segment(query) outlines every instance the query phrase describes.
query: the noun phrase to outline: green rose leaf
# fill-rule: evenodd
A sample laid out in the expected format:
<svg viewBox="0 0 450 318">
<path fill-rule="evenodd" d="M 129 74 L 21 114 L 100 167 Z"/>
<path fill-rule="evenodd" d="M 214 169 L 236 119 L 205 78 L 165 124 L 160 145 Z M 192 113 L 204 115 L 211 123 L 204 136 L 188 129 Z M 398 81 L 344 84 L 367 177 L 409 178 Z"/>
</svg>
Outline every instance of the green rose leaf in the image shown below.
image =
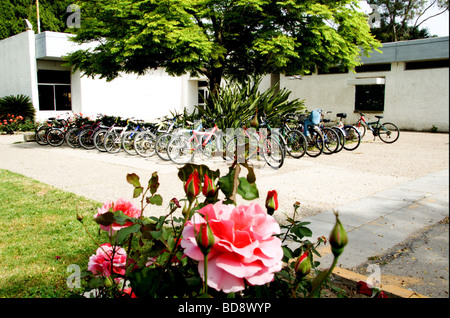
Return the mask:
<svg viewBox="0 0 450 318">
<path fill-rule="evenodd" d="M 147 203 L 149 203 L 155 205 L 161 206 L 163 201 L 163 197 L 162 199 L 161 195 L 156 194 L 151 197 L 147 197 Z"/>
<path fill-rule="evenodd" d="M 134 173 L 130 174 L 127 174 L 127 176 L 126 178 L 127 182 L 134 186 L 135 188 L 137 187 L 141 187 L 140 181 L 138 176 Z"/>
<path fill-rule="evenodd" d="M 148 186 L 152 195 L 156 193 L 157 189 L 158 189 L 160 184 L 159 183 L 159 178 L 156 171 L 152 175 L 151 179 L 149 181 Z"/>
<path fill-rule="evenodd" d="M 135 224 L 128 227 L 120 229 L 117 233 L 116 237 L 115 238 L 116 244 L 120 245 L 124 243 L 129 235 L 133 234 L 139 231 L 141 227 L 141 225 L 139 224 Z"/>
<path fill-rule="evenodd" d="M 133 194 L 133 198 L 135 198 L 139 197 L 142 193 L 144 189 L 142 188 L 144 187 L 135 187 Z"/>
<path fill-rule="evenodd" d="M 115 222 L 114 213 L 112 212 L 105 212 L 107 213 L 100 214 L 94 219 L 97 224 L 105 226 L 108 226 L 114 223 Z"/>
<path fill-rule="evenodd" d="M 244 199 L 249 200 L 253 200 L 258 198 L 259 196 L 259 192 L 257 188 L 255 183 L 251 183 L 245 178 L 241 177 L 240 179 L 239 177 L 239 184 L 237 189 L 237 193 L 241 195 Z"/>
</svg>

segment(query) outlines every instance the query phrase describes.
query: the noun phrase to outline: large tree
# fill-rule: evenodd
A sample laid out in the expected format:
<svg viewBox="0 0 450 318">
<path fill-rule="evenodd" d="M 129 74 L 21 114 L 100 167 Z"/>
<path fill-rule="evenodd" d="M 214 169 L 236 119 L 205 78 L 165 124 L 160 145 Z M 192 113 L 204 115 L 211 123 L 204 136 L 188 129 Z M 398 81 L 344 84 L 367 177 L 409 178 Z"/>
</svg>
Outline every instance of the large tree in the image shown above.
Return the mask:
<svg viewBox="0 0 450 318">
<path fill-rule="evenodd" d="M 379 26 L 373 27 L 372 32 L 377 38 L 383 42 L 392 42 L 430 37 L 429 31 L 425 28 L 421 28 L 424 22 L 444 13 L 449 10 L 449 0 L 367 0 L 367 3 L 373 7 L 380 16 Z M 437 9 L 433 15 L 428 14 L 432 8 Z"/>
<path fill-rule="evenodd" d="M 380 44 L 371 34 L 366 15 L 357 10 L 357 1 L 349 0 L 162 0 L 83 0 L 76 2 L 81 8 L 81 28 L 76 29 L 75 41 L 79 43 L 99 42 L 95 49 L 80 50 L 66 57 L 71 64 L 88 76 L 98 75 L 109 80 L 116 78 L 122 71 L 141 74 L 151 68 L 164 67 L 169 74 L 179 75 L 188 73 L 207 77 L 213 92 L 224 78 L 243 80 L 249 75 L 257 76 L 271 73 L 300 74 L 311 72 L 318 67 L 322 69 L 338 65 L 351 68 L 359 64 L 360 53 L 368 54 Z"/>
<path fill-rule="evenodd" d="M 24 19 L 28 19 L 31 23 L 35 32 L 38 32 L 37 23 L 37 15 L 36 0 L 0 0 L 0 40 L 14 35 L 23 32 L 25 29 Z M 66 17 L 69 15 L 66 11 L 67 6 L 73 2 L 72 0 L 39 0 L 39 7 L 41 31 L 46 31 L 63 32 L 67 30 L 66 23 Z"/>
</svg>

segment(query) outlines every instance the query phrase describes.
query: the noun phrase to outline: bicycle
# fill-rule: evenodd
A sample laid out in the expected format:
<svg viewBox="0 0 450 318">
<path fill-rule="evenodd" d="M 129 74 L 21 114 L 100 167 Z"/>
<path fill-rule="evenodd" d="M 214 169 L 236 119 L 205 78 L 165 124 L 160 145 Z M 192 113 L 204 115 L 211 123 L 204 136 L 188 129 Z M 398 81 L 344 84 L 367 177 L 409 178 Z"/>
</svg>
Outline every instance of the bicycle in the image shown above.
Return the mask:
<svg viewBox="0 0 450 318">
<path fill-rule="evenodd" d="M 330 128 L 335 130 L 338 134 L 340 138 L 340 144 L 337 153 L 343 149 L 350 151 L 352 151 L 359 147 L 361 141 L 361 137 L 357 128 L 351 125 L 343 125 L 342 119 L 347 117 L 346 113 L 339 113 L 335 115 L 340 119 L 336 122 L 332 122 L 336 125 L 331 126 Z M 331 123 L 331 119 L 323 119 L 323 123 Z M 330 110 L 325 113 L 332 113 Z"/>
<path fill-rule="evenodd" d="M 264 127 L 262 130 L 256 130 L 252 128 L 247 128 L 241 121 L 240 128 L 231 135 L 227 133 L 228 140 L 226 144 L 226 155 L 225 159 L 230 159 L 247 162 L 248 160 L 256 157 L 257 159 L 261 155 L 269 166 L 275 169 L 281 168 L 284 163 L 285 155 L 285 150 L 281 143 L 276 138 L 281 136 L 278 134 L 271 134 L 267 135 L 267 131 Z"/>
<path fill-rule="evenodd" d="M 167 153 L 170 160 L 176 164 L 185 164 L 193 161 L 195 153 L 199 150 L 206 156 L 210 157 L 217 154 L 217 151 L 221 148 L 219 144 L 220 140 L 220 135 L 215 133 L 219 130 L 216 123 L 213 128 L 206 131 L 201 131 L 202 125 L 201 123 L 197 129 L 190 129 L 179 132 L 172 137 L 167 147 Z"/>
<path fill-rule="evenodd" d="M 112 131 L 115 127 L 123 127 L 126 123 L 126 121 L 122 121 L 120 116 L 118 116 L 112 124 L 108 126 L 104 126 L 100 125 L 99 129 L 93 134 L 93 137 L 94 147 L 101 152 L 107 152 L 107 151 L 104 145 L 104 141 L 107 134 Z"/>
<path fill-rule="evenodd" d="M 379 115 L 374 115 L 378 120 L 371 122 L 366 121 L 363 113 L 359 112 L 360 116 L 357 122 L 354 126 L 357 128 L 361 135 L 361 138 L 363 138 L 365 134 L 367 129 L 371 129 L 375 141 L 377 135 L 380 139 L 380 140 L 386 143 L 392 143 L 398 140 L 400 134 L 400 130 L 395 124 L 388 122 L 384 123 L 380 123 L 380 120 L 384 117 Z"/>
<path fill-rule="evenodd" d="M 96 148 L 94 140 L 95 134 L 102 129 L 107 129 L 110 125 L 110 123 L 113 117 L 98 114 L 96 122 L 91 122 L 91 125 L 87 125 L 81 129 L 79 133 L 78 140 L 80 144 L 83 148 L 88 150 Z"/>
<path fill-rule="evenodd" d="M 281 120 L 282 124 L 280 129 L 273 129 L 268 122 L 266 114 L 264 112 L 264 116 L 260 118 L 261 120 L 260 128 L 268 127 L 270 134 L 273 134 L 282 145 L 285 157 L 286 157 L 286 152 L 292 157 L 297 159 L 303 157 L 306 152 L 306 138 L 303 133 L 298 130 L 291 129 L 286 123 L 289 122 L 290 118 L 289 114 L 285 115 Z"/>
<path fill-rule="evenodd" d="M 167 152 L 167 147 L 174 131 L 175 131 L 180 127 L 177 123 L 177 117 L 175 116 L 170 120 L 166 120 L 160 123 L 157 127 L 156 135 L 154 143 L 154 151 L 160 159 L 166 161 L 170 161 Z M 143 149 L 148 150 L 148 154 L 152 156 L 151 146 L 152 148 L 152 138 L 153 136 L 148 134 L 148 135 L 141 136 L 146 139 Z"/>
<path fill-rule="evenodd" d="M 343 148 L 348 151 L 352 151 L 358 148 L 361 142 L 361 136 L 358 129 L 355 126 L 351 125 L 344 125 L 342 121 L 342 119 L 347 117 L 346 113 L 339 113 L 335 116 L 339 118 L 338 126 L 337 126 L 342 132 L 343 130 L 344 138 Z"/>
<path fill-rule="evenodd" d="M 73 125 L 68 130 L 65 136 L 66 142 L 68 145 L 74 148 L 78 148 L 82 146 L 82 145 L 79 138 L 81 134 L 84 130 L 90 128 L 93 124 L 94 126 L 94 121 L 89 120 L 89 118 L 82 117 L 81 115 L 77 115 L 77 116 Z"/>
<path fill-rule="evenodd" d="M 107 134 L 105 135 L 103 143 L 104 147 L 108 153 L 117 153 L 121 150 L 123 138 L 126 132 L 133 128 L 135 124 L 130 121 L 132 120 L 128 119 L 127 122 L 126 126 L 113 126 Z"/>
<path fill-rule="evenodd" d="M 322 119 L 318 126 L 321 131 L 322 131 L 324 144 L 323 153 L 327 155 L 330 155 L 334 153 L 337 153 L 339 149 L 342 149 L 339 134 L 336 130 L 329 127 L 324 126 L 324 122 L 327 120 Z"/>
<path fill-rule="evenodd" d="M 47 135 L 51 128 L 55 125 L 60 126 L 60 123 L 58 123 L 55 117 L 51 117 L 46 120 L 46 124 L 44 124 L 38 127 L 35 132 L 35 141 L 40 145 L 47 145 L 48 143 L 47 139 Z"/>
<path fill-rule="evenodd" d="M 307 143 L 306 154 L 311 157 L 317 157 L 323 153 L 324 145 L 324 138 L 322 132 L 318 126 L 317 126 L 320 122 L 321 109 L 314 109 L 308 116 L 306 113 L 300 114 L 296 114 L 297 119 L 294 123 L 294 129 L 297 129 L 305 135 Z"/>
<path fill-rule="evenodd" d="M 68 115 L 66 118 L 56 119 L 57 125 L 52 126 L 50 130 L 48 131 L 46 135 L 47 143 L 52 146 L 55 147 L 61 146 L 64 143 L 67 131 L 71 128 L 73 123 L 74 119 L 72 118 Z"/>
<path fill-rule="evenodd" d="M 122 140 L 122 147 L 127 154 L 131 155 L 135 155 L 139 154 L 136 145 L 135 141 L 138 135 L 142 136 L 144 134 L 151 135 L 153 140 L 155 140 L 155 136 L 152 131 L 154 131 L 156 127 L 152 124 L 146 123 L 140 120 L 136 121 L 137 125 L 133 131 L 128 131 L 124 133 Z M 139 139 L 138 146 L 143 139 Z"/>
</svg>

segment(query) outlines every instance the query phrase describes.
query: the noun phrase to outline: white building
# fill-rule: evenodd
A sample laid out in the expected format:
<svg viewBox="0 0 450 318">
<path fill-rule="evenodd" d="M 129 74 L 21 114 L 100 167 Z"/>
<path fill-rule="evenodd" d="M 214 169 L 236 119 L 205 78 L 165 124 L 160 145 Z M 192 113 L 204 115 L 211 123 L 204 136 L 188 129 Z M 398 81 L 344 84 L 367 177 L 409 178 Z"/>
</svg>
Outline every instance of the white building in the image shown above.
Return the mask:
<svg viewBox="0 0 450 318">
<path fill-rule="evenodd" d="M 449 37 L 432 38 L 400 42 L 384 43 L 381 49 L 382 54 L 375 52 L 369 58 L 362 57 L 362 67 L 357 67 L 355 71 L 340 72 L 337 68 L 325 73 L 320 72 L 310 75 L 301 77 L 301 80 L 296 80 L 292 77 L 281 77 L 279 85 L 292 91 L 291 97 L 305 100 L 306 107 L 310 110 L 316 108 L 333 111 L 327 118 L 336 118 L 336 113 L 343 112 L 347 114 L 346 123 L 355 123 L 359 115 L 358 110 L 366 114 L 366 118 L 376 120 L 373 115 L 381 115 L 385 117 L 381 121 L 389 121 L 398 125 L 400 129 L 423 131 L 429 131 L 433 125 L 441 132 L 449 132 Z"/>
<path fill-rule="evenodd" d="M 93 79 L 81 76 L 80 72 L 71 73 L 70 67 L 64 66 L 62 56 L 81 48 L 69 40 L 70 35 L 64 33 L 46 32 L 35 35 L 31 29 L 20 34 L 0 41 L 0 97 L 21 94 L 30 96 L 37 111 L 37 119 L 42 120 L 60 113 L 71 111 L 88 115 L 105 114 L 149 120 L 185 109 L 192 110 L 198 103 L 199 93 L 208 85 L 203 79 L 191 78 L 187 75 L 179 77 L 169 76 L 163 69 L 153 70 L 142 76 L 124 74 L 111 82 L 99 78 Z M 303 76 L 301 80 L 280 76 L 280 87 L 293 91 L 290 98 L 304 100 L 309 111 L 315 108 L 332 111 L 331 118 L 341 111 L 347 113 L 346 123 L 355 123 L 361 110 L 369 119 L 378 114 L 383 115 L 385 121 L 395 122 L 400 129 L 428 131 L 434 126 L 441 132 L 449 132 L 449 36 L 403 42 L 385 43 L 381 49 L 383 54 L 374 52 L 370 58 L 362 58 L 363 65 L 352 71 L 341 72 L 333 68 L 325 74 L 319 71 L 311 75 Z M 268 88 L 271 82 L 269 75 L 264 82 Z"/>
<path fill-rule="evenodd" d="M 198 103 L 198 83 L 205 83 L 199 79 L 192 79 L 188 76 L 174 77 L 170 76 L 162 69 L 148 71 L 146 75 L 141 76 L 125 74 L 110 82 L 98 78 L 94 79 L 82 76 L 79 71 L 72 74 L 71 69 L 65 65 L 62 56 L 81 48 L 69 40 L 70 34 L 52 32 L 48 31 L 35 35 L 32 29 L 11 37 L 0 41 L 0 96 L 24 94 L 30 97 L 37 111 L 37 120 L 44 120 L 50 117 L 70 111 L 94 116 L 99 113 L 127 118 L 133 117 L 137 119 L 149 120 L 163 116 L 175 111 L 180 112 L 185 108 L 192 111 Z"/>
</svg>

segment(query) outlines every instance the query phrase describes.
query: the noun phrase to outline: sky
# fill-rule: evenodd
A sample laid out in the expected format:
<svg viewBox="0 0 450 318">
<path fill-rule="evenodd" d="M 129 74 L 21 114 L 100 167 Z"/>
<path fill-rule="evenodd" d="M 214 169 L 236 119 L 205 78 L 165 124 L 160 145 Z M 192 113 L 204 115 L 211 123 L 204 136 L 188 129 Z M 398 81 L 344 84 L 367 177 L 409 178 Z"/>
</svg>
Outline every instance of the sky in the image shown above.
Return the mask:
<svg viewBox="0 0 450 318">
<path fill-rule="evenodd" d="M 428 28 L 430 35 L 445 36 L 449 36 L 449 11 L 446 11 L 445 13 L 438 16 L 432 18 L 421 24 L 421 27 L 425 27 Z M 368 6 L 366 1 L 360 1 L 360 6 L 363 11 L 368 14 L 372 12 L 372 8 Z M 427 11 L 428 14 L 423 17 L 418 21 L 422 21 L 426 17 L 430 16 L 438 12 L 437 8 L 432 8 Z"/>
</svg>

